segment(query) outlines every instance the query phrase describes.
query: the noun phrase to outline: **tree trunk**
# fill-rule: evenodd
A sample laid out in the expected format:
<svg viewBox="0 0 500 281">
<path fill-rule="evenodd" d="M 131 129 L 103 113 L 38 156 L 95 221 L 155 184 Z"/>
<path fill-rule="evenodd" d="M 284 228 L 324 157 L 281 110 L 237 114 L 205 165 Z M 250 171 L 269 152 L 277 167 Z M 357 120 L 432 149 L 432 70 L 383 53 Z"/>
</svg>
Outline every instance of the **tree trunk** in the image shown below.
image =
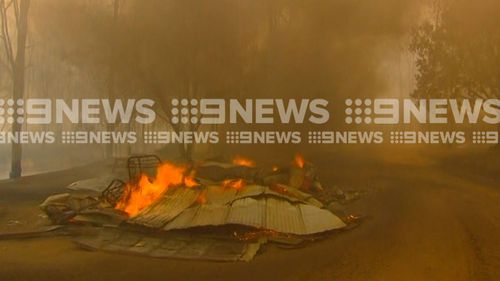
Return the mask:
<svg viewBox="0 0 500 281">
<path fill-rule="evenodd" d="M 30 0 L 20 0 L 18 24 L 17 29 L 17 48 L 16 55 L 13 67 L 13 99 L 16 101 L 23 98 L 25 85 L 25 56 L 28 26 L 28 13 L 30 4 Z M 11 167 L 10 178 L 12 179 L 21 177 L 22 173 L 22 167 L 21 163 L 22 159 L 22 145 L 18 143 L 12 143 L 11 160 Z M 14 121 L 12 125 L 12 132 L 15 133 L 21 131 L 23 125 L 17 122 L 19 116 L 16 110 L 14 113 Z"/>
<path fill-rule="evenodd" d="M 187 144 L 186 150 L 186 154 L 185 161 L 189 163 L 191 163 L 193 160 L 194 144 Z"/>
<path fill-rule="evenodd" d="M 185 144 L 182 142 L 178 144 L 179 154 L 180 160 L 185 161 L 186 161 L 187 157 L 187 152 Z"/>
<path fill-rule="evenodd" d="M 500 143 L 498 143 L 495 145 L 495 149 L 498 151 L 496 152 L 500 152 Z M 500 133 L 500 122 L 497 126 L 497 131 L 499 135 Z"/>
<path fill-rule="evenodd" d="M 116 46 L 116 42 L 117 22 L 119 13 L 120 5 L 120 0 L 114 0 L 113 5 L 113 12 L 112 39 L 109 46 L 108 68 L 108 77 L 107 82 L 108 94 L 108 98 L 113 101 L 116 97 L 115 88 L 115 54 L 114 54 Z M 114 144 L 112 142 L 106 146 L 106 158 L 111 159 L 113 156 L 114 149 Z M 107 125 L 107 130 L 111 132 L 115 131 L 116 127 L 115 124 L 109 123 Z"/>
</svg>

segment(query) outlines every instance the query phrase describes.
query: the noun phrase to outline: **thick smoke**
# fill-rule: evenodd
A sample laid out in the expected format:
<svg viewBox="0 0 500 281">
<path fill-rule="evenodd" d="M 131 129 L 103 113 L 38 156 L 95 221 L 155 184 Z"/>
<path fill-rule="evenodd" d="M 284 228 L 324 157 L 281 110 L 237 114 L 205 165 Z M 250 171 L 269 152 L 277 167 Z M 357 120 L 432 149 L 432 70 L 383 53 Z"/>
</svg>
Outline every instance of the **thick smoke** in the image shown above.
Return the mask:
<svg viewBox="0 0 500 281">
<path fill-rule="evenodd" d="M 36 97 L 65 98 L 94 97 L 124 98 L 150 97 L 165 105 L 171 97 L 224 97 L 239 98 L 272 97 L 276 98 L 319 97 L 327 98 L 334 104 L 346 97 L 369 96 L 387 93 L 390 87 L 387 71 L 380 70 L 400 54 L 402 43 L 420 18 L 421 0 L 318 0 L 314 1 L 282 0 L 214 0 L 208 1 L 180 0 L 45 0 L 33 2 L 30 22 L 32 43 L 27 96 Z M 95 154 L 105 154 L 100 147 Z M 97 129 L 115 129 L 101 126 Z"/>
</svg>

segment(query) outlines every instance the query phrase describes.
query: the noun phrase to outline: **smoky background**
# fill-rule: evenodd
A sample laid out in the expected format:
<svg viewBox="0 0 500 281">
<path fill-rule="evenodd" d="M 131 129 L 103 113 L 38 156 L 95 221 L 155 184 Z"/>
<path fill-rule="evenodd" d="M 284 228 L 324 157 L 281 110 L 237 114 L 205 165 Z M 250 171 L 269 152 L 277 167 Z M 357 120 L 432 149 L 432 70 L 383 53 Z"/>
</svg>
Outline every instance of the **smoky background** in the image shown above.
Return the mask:
<svg viewBox="0 0 500 281">
<path fill-rule="evenodd" d="M 437 1 L 425 0 L 306 0 L 214 0 L 210 1 L 142 0 L 31 0 L 25 88 L 24 98 L 107 98 L 111 99 L 150 98 L 156 100 L 158 117 L 154 126 L 100 124 L 96 125 L 74 124 L 39 126 L 24 126 L 23 130 L 129 130 L 141 133 L 146 130 L 244 130 L 325 130 L 344 129 L 344 98 L 397 97 L 410 97 L 416 86 L 416 55 L 410 51 L 411 32 L 423 22 L 433 18 Z M 169 103 L 172 98 L 281 98 L 285 99 L 322 98 L 330 101 L 331 122 L 322 126 L 288 125 L 245 126 L 225 125 L 214 127 L 179 127 L 169 123 Z M 243 146 L 235 147 L 222 144 L 208 147 L 133 145 L 88 145 L 84 148 L 70 145 L 51 144 L 47 145 L 25 145 L 22 157 L 24 172 L 28 174 L 64 168 L 130 154 L 160 152 L 172 158 L 208 158 L 230 153 L 258 151 L 268 153 L 280 150 L 284 152 L 314 149 L 307 145 L 291 146 Z M 6 68 L 3 64 L 0 68 L 0 97 L 8 98 L 12 84 L 8 77 Z M 1 145 L 0 177 L 6 177 L 9 169 L 9 145 Z M 472 22 L 484 15 L 481 10 L 469 15 Z M 2 130 L 11 130 L 7 124 Z M 483 0 L 495 6 L 499 5 Z"/>
</svg>

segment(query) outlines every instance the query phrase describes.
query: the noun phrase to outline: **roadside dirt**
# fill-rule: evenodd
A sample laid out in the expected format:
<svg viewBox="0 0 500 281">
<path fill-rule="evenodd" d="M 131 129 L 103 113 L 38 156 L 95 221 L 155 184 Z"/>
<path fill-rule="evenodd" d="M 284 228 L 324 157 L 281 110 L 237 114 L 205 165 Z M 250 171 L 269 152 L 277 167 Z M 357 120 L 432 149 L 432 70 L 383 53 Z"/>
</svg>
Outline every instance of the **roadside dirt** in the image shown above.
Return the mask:
<svg viewBox="0 0 500 281">
<path fill-rule="evenodd" d="M 0 280 L 12 281 L 23 280 L 90 280 L 94 281 L 105 280 L 271 280 L 448 280 L 452 281 L 471 280 L 500 280 L 500 181 L 496 172 L 470 175 L 474 161 L 454 166 L 453 157 L 464 158 L 459 155 L 436 158 L 432 151 L 426 154 L 409 150 L 395 151 L 392 157 L 382 157 L 381 151 L 375 151 L 370 155 L 352 152 L 311 154 L 310 158 L 315 160 L 324 183 L 335 182 L 340 188 L 366 190 L 366 196 L 346 207 L 346 211 L 369 216 L 359 227 L 334 235 L 328 239 L 311 244 L 302 249 L 286 250 L 268 246 L 264 253 L 247 263 L 221 263 L 157 259 L 85 251 L 78 248 L 66 237 L 0 241 Z M 63 186 L 81 177 L 91 175 L 98 169 L 93 167 L 33 177 L 17 182 L 0 182 L 0 229 L 6 229 L 9 220 L 18 220 L 27 225 L 35 223 L 38 219 L 33 210 L 49 194 L 61 191 Z M 478 156 L 478 161 L 487 161 Z"/>
</svg>

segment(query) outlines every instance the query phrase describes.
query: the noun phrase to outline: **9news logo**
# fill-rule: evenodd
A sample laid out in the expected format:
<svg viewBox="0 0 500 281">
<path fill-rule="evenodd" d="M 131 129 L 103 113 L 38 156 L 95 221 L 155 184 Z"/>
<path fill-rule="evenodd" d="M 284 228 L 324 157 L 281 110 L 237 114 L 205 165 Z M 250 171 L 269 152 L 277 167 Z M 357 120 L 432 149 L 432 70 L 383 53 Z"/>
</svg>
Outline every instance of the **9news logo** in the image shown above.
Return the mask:
<svg viewBox="0 0 500 281">
<path fill-rule="evenodd" d="M 25 113 L 24 104 L 24 100 L 22 99 L 15 100 L 11 99 L 5 100 L 0 98 L 0 124 L 13 124 L 15 123 L 22 124 L 25 122 L 25 118 L 23 117 Z"/>
<path fill-rule="evenodd" d="M 248 99 L 241 101 L 237 99 L 181 99 L 173 98 L 170 104 L 170 108 L 157 105 L 153 99 L 128 99 L 124 100 L 118 99 L 114 100 L 104 99 L 73 99 L 68 101 L 61 99 L 20 99 L 16 100 L 10 99 L 6 100 L 0 99 L 0 124 L 12 124 L 16 122 L 20 124 L 60 124 L 67 122 L 74 124 L 127 124 L 133 122 L 144 124 L 151 124 L 156 120 L 157 114 L 156 109 L 166 112 L 170 111 L 170 124 L 222 124 L 229 123 L 234 124 L 238 123 L 255 124 L 287 124 L 291 123 L 300 124 L 306 123 L 321 124 L 327 123 L 331 115 L 327 109 L 328 101 L 324 99 L 303 99 L 299 100 L 291 99 Z"/>
<path fill-rule="evenodd" d="M 494 125 L 500 123 L 500 99 L 489 99 L 485 100 L 479 99 L 474 100 L 440 99 L 423 99 L 419 100 L 405 99 L 358 99 L 345 99 L 345 124 L 367 124 L 388 125 L 417 123 L 422 124 L 446 124 L 450 123 L 461 124 L 465 123 L 474 124 L 481 123 Z"/>
<path fill-rule="evenodd" d="M 170 122 L 173 124 L 223 124 L 227 123 L 234 124 L 238 123 L 253 124 L 288 124 L 292 123 L 299 124 L 307 123 L 318 124 L 323 124 L 329 121 L 330 114 L 327 109 L 328 101 L 324 99 L 303 99 L 299 100 L 291 99 L 287 100 L 281 99 L 247 99 L 243 101 L 235 99 L 184 99 L 171 99 L 171 117 Z"/>
</svg>

